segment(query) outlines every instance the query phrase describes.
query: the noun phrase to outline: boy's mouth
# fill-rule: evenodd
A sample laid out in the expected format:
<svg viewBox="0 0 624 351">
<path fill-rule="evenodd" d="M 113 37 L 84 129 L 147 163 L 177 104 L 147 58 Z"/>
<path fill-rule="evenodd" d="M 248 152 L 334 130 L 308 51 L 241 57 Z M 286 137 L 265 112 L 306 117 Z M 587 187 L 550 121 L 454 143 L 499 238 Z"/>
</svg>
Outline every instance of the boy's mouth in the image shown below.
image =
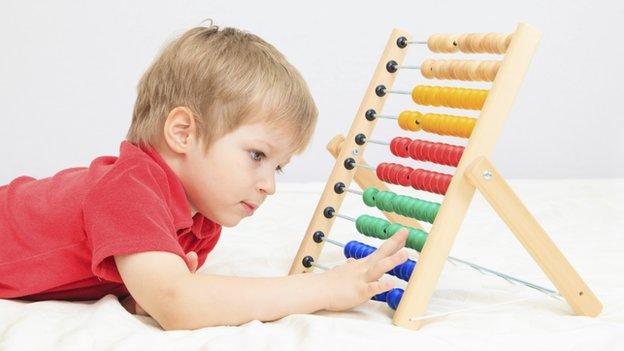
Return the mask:
<svg viewBox="0 0 624 351">
<path fill-rule="evenodd" d="M 241 203 L 245 208 L 248 212 L 249 215 L 252 215 L 257 207 L 257 206 L 251 203 L 250 203 L 243 201 Z"/>
</svg>

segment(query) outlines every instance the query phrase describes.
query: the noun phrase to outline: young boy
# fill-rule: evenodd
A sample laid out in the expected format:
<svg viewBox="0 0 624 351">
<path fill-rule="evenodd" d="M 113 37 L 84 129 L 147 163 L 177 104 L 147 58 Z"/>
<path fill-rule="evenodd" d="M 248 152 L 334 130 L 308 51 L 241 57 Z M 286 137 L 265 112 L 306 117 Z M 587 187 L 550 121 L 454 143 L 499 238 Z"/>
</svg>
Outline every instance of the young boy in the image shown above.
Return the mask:
<svg viewBox="0 0 624 351">
<path fill-rule="evenodd" d="M 127 139 L 121 143 L 119 157 L 105 156 L 94 159 L 88 167 L 70 168 L 40 180 L 23 175 L 0 188 L 0 298 L 83 300 L 98 299 L 110 293 L 118 296 L 128 311 L 151 315 L 165 330 L 241 324 L 254 319 L 269 321 L 294 313 L 310 313 L 323 309 L 337 311 L 351 308 L 392 287 L 392 283 L 377 281 L 386 272 L 407 259 L 406 253 L 401 249 L 407 233 L 401 232 L 385 243 L 373 255 L 361 260 L 352 260 L 327 272 L 271 278 L 246 278 L 194 273 L 218 241 L 222 226 L 231 227 L 254 212 L 275 190 L 275 176 L 289 161 L 292 155 L 301 153 L 307 146 L 316 123 L 317 109 L 300 74 L 275 48 L 258 37 L 235 29 L 212 26 L 193 28 L 169 44 L 142 77 Z"/>
</svg>

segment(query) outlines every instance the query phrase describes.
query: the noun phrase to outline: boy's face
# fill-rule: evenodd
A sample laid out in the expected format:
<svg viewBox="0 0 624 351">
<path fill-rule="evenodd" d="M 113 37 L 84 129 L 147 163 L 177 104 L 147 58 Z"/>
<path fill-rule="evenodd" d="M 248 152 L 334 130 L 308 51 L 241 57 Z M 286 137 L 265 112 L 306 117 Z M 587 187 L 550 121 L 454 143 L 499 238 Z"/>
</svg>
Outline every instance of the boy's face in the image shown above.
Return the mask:
<svg viewBox="0 0 624 351">
<path fill-rule="evenodd" d="M 216 140 L 205 153 L 204 143 L 193 136 L 184 150 L 184 155 L 177 154 L 174 170 L 182 182 L 192 209 L 223 226 L 230 227 L 238 224 L 242 218 L 252 215 L 254 210 L 262 204 L 267 196 L 275 193 L 275 174 L 290 161 L 292 154 L 290 150 L 291 141 L 285 133 L 271 128 L 264 122 L 245 124 Z"/>
</svg>

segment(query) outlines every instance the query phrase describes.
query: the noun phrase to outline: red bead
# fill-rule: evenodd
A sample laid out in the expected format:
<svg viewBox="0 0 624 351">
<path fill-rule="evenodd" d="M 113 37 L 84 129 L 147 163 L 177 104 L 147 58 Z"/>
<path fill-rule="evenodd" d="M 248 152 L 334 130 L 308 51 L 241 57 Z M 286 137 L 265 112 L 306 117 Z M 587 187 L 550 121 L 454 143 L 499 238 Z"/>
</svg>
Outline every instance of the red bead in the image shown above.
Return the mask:
<svg viewBox="0 0 624 351">
<path fill-rule="evenodd" d="M 431 162 L 443 165 L 453 166 L 457 166 L 465 148 L 462 147 L 443 143 L 438 143 L 421 140 L 413 140 L 408 147 L 408 154 L 414 160 Z"/>
<path fill-rule="evenodd" d="M 409 154 L 408 149 L 409 146 L 412 141 L 411 139 L 407 138 L 400 138 L 402 139 L 398 142 L 398 146 L 397 150 L 401 158 L 402 157 L 408 157 Z"/>
<path fill-rule="evenodd" d="M 398 181 L 400 185 L 405 186 L 410 186 L 410 176 L 413 170 L 411 167 L 404 167 L 400 172 Z"/>
<path fill-rule="evenodd" d="M 392 154 L 396 156 L 399 156 L 399 152 L 397 149 L 397 145 L 399 141 L 400 138 L 398 137 L 394 137 L 390 143 L 390 149 Z"/>
<path fill-rule="evenodd" d="M 377 178 L 383 181 L 384 181 L 383 175 L 385 168 L 386 164 L 384 163 L 380 163 L 376 168 L 376 172 Z"/>
<path fill-rule="evenodd" d="M 410 183 L 412 187 L 418 190 L 422 190 L 443 195 L 445 194 L 451 181 L 452 177 L 451 175 L 430 171 L 422 169 L 416 169 L 411 172 L 410 178 Z"/>
</svg>

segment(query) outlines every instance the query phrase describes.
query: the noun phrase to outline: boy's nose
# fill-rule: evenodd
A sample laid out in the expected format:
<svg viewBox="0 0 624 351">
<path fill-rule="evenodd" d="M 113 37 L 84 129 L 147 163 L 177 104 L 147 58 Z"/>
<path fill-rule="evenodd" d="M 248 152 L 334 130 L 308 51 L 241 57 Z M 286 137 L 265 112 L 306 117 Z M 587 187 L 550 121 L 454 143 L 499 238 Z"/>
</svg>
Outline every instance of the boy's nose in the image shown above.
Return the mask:
<svg viewBox="0 0 624 351">
<path fill-rule="evenodd" d="M 259 191 L 264 193 L 267 195 L 273 195 L 275 192 L 275 176 L 276 175 L 272 174 L 271 175 L 263 177 L 259 183 L 258 185 L 258 189 Z"/>
</svg>

